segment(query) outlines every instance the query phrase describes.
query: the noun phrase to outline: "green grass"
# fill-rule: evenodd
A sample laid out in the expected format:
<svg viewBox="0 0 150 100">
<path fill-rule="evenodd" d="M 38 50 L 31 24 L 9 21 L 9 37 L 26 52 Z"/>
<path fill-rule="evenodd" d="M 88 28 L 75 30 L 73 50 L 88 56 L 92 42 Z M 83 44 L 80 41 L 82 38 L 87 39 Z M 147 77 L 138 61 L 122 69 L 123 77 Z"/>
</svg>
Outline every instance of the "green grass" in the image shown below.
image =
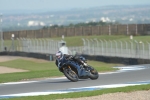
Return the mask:
<svg viewBox="0 0 150 100">
<path fill-rule="evenodd" d="M 98 39 L 105 40 L 103 39 L 108 40 L 118 40 L 127 41 L 131 40 L 130 37 L 131 36 L 121 35 L 100 35 L 98 36 L 78 36 L 70 37 L 66 37 L 63 39 L 67 42 L 67 46 L 82 46 L 83 44 L 82 38 L 85 39 L 96 39 L 94 38 Z M 150 42 L 150 36 L 133 36 L 133 40 L 141 41 L 146 42 L 148 42 L 146 41 Z M 12 40 L 5 40 L 4 43 L 4 45 L 7 45 L 11 46 L 12 42 Z M 62 40 L 62 38 L 61 37 L 57 37 L 55 38 L 45 38 L 47 39 L 58 40 Z M 17 40 L 15 40 L 15 44 L 18 44 Z"/>
<path fill-rule="evenodd" d="M 57 69 L 53 66 L 55 66 L 54 60 L 53 62 L 45 62 L 41 63 L 43 62 L 40 62 L 36 61 L 38 62 L 28 60 L 20 59 L 16 59 L 18 60 L 14 60 L 0 63 L 0 65 L 1 65 L 14 68 L 18 68 L 32 71 L 45 70 L 50 70 Z"/>
<path fill-rule="evenodd" d="M 53 94 L 42 96 L 34 96 L 28 97 L 12 98 L 6 100 L 50 100 L 61 99 L 72 98 L 87 97 L 100 95 L 105 94 L 112 93 L 123 92 L 127 93 L 136 91 L 141 90 L 150 90 L 150 84 L 147 85 L 134 86 L 130 86 L 126 87 L 114 88 L 106 89 L 93 91 L 77 92 L 73 93 L 59 94 Z"/>
<path fill-rule="evenodd" d="M 101 72 L 114 71 L 118 69 L 112 67 L 117 66 L 122 66 L 122 64 L 106 63 L 104 62 L 92 61 L 88 61 L 88 63 L 94 67 L 95 69 L 96 67 L 96 71 L 97 69 L 100 73 Z"/>
<path fill-rule="evenodd" d="M 21 69 L 28 70 L 28 72 L 22 72 L 12 73 L 0 74 L 0 83 L 4 82 L 17 81 L 30 79 L 34 78 L 49 77 L 58 76 L 62 76 L 62 72 L 61 74 L 57 69 L 57 67 L 56 67 L 54 62 L 47 62 L 41 63 L 40 61 L 40 63 L 32 61 L 20 59 L 16 59 L 18 60 L 14 60 L 0 63 L 0 66 L 5 66 L 13 68 L 17 68 Z"/>
<path fill-rule="evenodd" d="M 68 47 L 73 46 L 82 46 L 83 44 L 82 38 L 87 39 L 93 39 L 97 38 L 95 39 L 108 40 L 114 40 L 118 41 L 116 40 L 125 41 L 131 41 L 130 36 L 122 35 L 109 35 L 111 36 L 107 35 L 101 35 L 99 36 L 79 36 L 69 37 L 65 37 L 65 39 L 63 39 L 67 42 L 67 46 L 70 46 Z M 133 41 L 136 40 L 137 41 L 150 42 L 150 36 L 133 36 Z M 61 40 L 61 37 L 57 38 L 52 38 L 55 40 Z"/>
<path fill-rule="evenodd" d="M 1 61 L 0 66 L 4 66 L 12 68 L 16 68 L 20 69 L 29 70 L 26 72 L 22 72 L 10 73 L 0 74 L 0 83 L 6 82 L 17 81 L 26 80 L 36 78 L 51 77 L 62 76 L 64 75 L 60 72 L 59 71 L 57 67 L 56 66 L 54 61 L 46 62 L 38 62 L 21 59 L 16 59 L 18 60 L 14 60 L 5 62 L 2 62 Z M 95 61 L 88 61 L 88 64 L 92 66 L 100 72 L 113 71 L 118 69 L 116 69 L 112 68 L 112 67 L 120 65 L 121 64 L 109 64 L 101 62 Z"/>
</svg>

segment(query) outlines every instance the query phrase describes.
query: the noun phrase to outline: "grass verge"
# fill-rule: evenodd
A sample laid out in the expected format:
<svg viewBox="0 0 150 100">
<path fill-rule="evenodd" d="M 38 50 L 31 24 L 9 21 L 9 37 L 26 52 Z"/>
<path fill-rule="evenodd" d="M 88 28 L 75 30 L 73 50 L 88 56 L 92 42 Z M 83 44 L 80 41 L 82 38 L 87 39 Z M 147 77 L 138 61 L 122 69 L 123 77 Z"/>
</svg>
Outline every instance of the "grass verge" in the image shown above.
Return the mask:
<svg viewBox="0 0 150 100">
<path fill-rule="evenodd" d="M 21 59 L 18 59 L 14 60 L 5 62 L 1 62 L 0 65 L 0 66 L 4 66 L 12 68 L 17 68 L 21 69 L 28 70 L 28 72 L 22 72 L 10 73 L 0 74 L 0 83 L 16 81 L 28 80 L 30 79 L 37 78 L 54 77 L 63 76 L 63 73 L 59 72 L 58 68 L 56 66 L 54 61 L 48 62 L 41 62 L 43 63 L 39 62 L 32 61 Z M 93 66 L 94 68 L 98 70 L 98 72 L 104 72 L 118 70 L 111 67 L 117 66 L 120 64 L 109 64 L 101 62 L 95 61 L 88 61 L 88 64 Z"/>
</svg>

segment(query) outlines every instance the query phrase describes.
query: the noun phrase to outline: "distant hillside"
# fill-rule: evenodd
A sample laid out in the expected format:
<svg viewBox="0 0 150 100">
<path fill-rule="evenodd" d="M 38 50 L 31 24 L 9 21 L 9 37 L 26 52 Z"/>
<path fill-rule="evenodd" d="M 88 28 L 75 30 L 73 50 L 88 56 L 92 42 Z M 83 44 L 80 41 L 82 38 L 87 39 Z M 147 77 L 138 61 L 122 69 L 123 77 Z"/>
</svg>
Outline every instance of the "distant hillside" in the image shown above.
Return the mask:
<svg viewBox="0 0 150 100">
<path fill-rule="evenodd" d="M 32 29 L 36 29 L 40 28 L 44 26 L 61 25 L 67 25 L 71 23 L 76 24 L 76 23 L 85 22 L 85 23 L 92 22 L 96 22 L 100 21 L 116 23 L 125 24 L 138 24 L 142 23 L 143 24 L 150 23 L 150 5 L 138 5 L 134 6 L 122 5 L 118 5 L 114 6 L 104 6 L 91 8 L 79 9 L 73 9 L 66 11 L 45 12 L 23 13 L 17 14 L 3 15 L 3 30 L 13 30 Z"/>
</svg>

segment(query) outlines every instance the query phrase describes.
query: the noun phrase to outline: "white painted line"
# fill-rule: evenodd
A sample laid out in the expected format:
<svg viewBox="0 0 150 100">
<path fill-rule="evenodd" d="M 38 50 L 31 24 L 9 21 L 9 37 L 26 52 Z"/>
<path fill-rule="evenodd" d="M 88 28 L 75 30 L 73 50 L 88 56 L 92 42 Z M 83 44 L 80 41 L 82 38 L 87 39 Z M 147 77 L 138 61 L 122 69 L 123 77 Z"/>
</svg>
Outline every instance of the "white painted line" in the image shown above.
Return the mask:
<svg viewBox="0 0 150 100">
<path fill-rule="evenodd" d="M 22 84 L 31 83 L 38 82 L 40 81 L 24 81 L 20 82 L 12 82 L 4 83 L 0 83 L 0 85 L 9 85 Z M 48 79 L 57 80 L 61 79 L 65 79 L 67 77 L 61 77 L 57 78 L 46 78 L 46 81 Z"/>
<path fill-rule="evenodd" d="M 0 95 L 0 98 L 5 97 L 14 97 L 27 96 L 35 96 L 44 95 L 55 94 L 59 94 L 68 93 L 70 92 L 60 91 L 55 91 L 57 92 L 54 91 L 52 92 L 36 92 L 24 93 L 16 94 L 4 95 Z"/>
<path fill-rule="evenodd" d="M 142 66 L 135 66 L 137 67 L 133 66 L 127 66 L 125 67 L 115 67 L 113 68 L 118 68 L 119 70 L 117 71 L 133 71 L 146 69 L 146 67 Z"/>
<path fill-rule="evenodd" d="M 95 86 L 87 87 L 73 88 L 68 89 L 64 90 L 53 91 L 41 92 L 37 92 L 23 93 L 16 94 L 4 95 L 0 95 L 0 98 L 10 98 L 14 97 L 29 96 L 36 96 L 43 95 L 58 94 L 68 93 L 75 92 L 84 91 L 99 90 L 97 89 L 101 90 L 99 89 L 113 88 L 124 87 L 128 86 L 132 86 L 146 84 L 150 84 L 150 81 L 144 81 L 140 82 L 136 82 L 131 84 L 132 83 L 128 84 L 130 83 L 126 84 L 117 84 L 107 85 Z"/>
<path fill-rule="evenodd" d="M 134 67 L 136 66 L 128 66 L 126 67 L 113 67 L 116 68 L 120 69 L 114 72 L 113 72 L 99 73 L 100 74 L 111 74 L 124 72 L 131 71 L 142 70 L 147 68 L 143 66 Z"/>
<path fill-rule="evenodd" d="M 2 84 L 6 85 L 10 85 L 17 84 L 22 84 L 29 83 L 38 82 L 36 81 L 24 81 L 22 82 L 14 82 L 2 83 L 0 85 L 4 85 Z"/>
</svg>

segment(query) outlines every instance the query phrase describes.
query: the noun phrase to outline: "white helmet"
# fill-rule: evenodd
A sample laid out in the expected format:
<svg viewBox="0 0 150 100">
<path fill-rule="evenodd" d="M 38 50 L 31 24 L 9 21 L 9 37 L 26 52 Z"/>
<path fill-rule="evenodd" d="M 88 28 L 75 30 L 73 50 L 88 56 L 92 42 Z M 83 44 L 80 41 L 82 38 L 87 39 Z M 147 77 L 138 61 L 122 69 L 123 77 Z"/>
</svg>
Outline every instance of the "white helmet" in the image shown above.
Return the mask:
<svg viewBox="0 0 150 100">
<path fill-rule="evenodd" d="M 58 51 L 56 54 L 56 58 L 58 59 L 62 58 L 63 55 L 61 51 Z"/>
</svg>

